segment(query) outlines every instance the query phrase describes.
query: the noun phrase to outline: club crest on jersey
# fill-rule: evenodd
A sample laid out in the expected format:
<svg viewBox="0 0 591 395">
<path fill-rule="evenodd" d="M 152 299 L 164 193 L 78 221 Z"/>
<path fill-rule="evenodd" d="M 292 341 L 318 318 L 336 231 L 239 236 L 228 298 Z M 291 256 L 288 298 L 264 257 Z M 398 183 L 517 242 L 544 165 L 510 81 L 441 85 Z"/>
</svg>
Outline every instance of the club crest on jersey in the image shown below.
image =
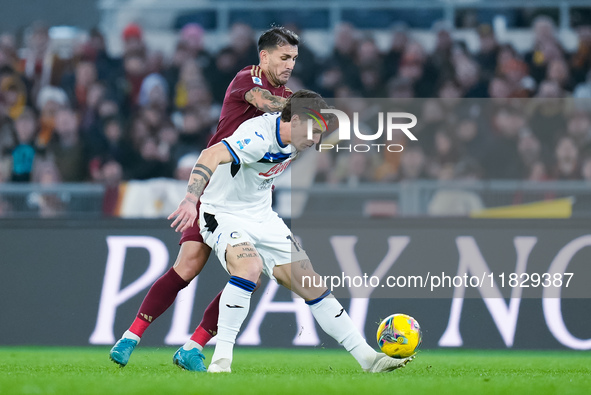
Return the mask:
<svg viewBox="0 0 591 395">
<path fill-rule="evenodd" d="M 235 231 L 233 232 L 231 232 L 230 237 L 233 239 L 238 239 L 242 236 L 241 235 L 239 232 Z"/>
<path fill-rule="evenodd" d="M 263 85 L 262 81 L 260 77 L 253 76 L 252 79 L 253 83 L 254 83 L 261 86 Z"/>
<path fill-rule="evenodd" d="M 240 149 L 241 151 L 247 145 L 251 142 L 251 139 L 245 139 L 236 142 Z"/>
</svg>

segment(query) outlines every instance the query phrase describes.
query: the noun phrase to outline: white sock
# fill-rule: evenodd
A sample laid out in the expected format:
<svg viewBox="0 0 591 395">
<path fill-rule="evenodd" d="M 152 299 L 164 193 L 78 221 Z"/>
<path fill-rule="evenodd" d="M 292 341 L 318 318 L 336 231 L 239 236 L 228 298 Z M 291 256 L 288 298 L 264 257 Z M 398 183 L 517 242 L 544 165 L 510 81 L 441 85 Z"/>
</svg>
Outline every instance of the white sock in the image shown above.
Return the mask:
<svg viewBox="0 0 591 395">
<path fill-rule="evenodd" d="M 203 351 L 203 346 L 202 346 L 198 343 L 194 341 L 189 339 L 183 346 L 183 349 L 187 351 L 196 348 L 201 352 Z"/>
<path fill-rule="evenodd" d="M 375 359 L 377 352 L 371 347 L 367 343 L 361 334 L 356 328 L 347 313 L 337 299 L 330 295 L 320 301 L 310 306 L 314 317 L 324 331 L 345 347 L 346 350 L 356 359 L 363 369 L 369 368 Z"/>
<path fill-rule="evenodd" d="M 234 280 L 238 278 L 233 276 L 225 287 L 221 295 L 218 322 L 217 343 L 211 361 L 214 362 L 220 359 L 224 358 L 232 360 L 233 347 L 238 333 L 242 324 L 248 315 L 252 290 L 243 289 L 243 282 L 247 282 L 247 288 L 255 289 L 256 284 L 247 280 L 242 279 Z"/>
<path fill-rule="evenodd" d="M 132 332 L 131 333 L 128 329 L 123 335 L 122 338 L 132 339 L 137 341 L 139 345 L 139 343 L 141 338 Z"/>
</svg>

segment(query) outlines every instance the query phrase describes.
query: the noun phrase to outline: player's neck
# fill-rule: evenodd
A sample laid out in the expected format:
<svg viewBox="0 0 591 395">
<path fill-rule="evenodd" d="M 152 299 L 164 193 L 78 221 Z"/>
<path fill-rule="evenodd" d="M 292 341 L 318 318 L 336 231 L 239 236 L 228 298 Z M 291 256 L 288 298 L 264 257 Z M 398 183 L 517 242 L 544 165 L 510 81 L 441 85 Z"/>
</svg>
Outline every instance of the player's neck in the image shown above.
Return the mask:
<svg viewBox="0 0 591 395">
<path fill-rule="evenodd" d="M 288 122 L 280 121 L 279 128 L 279 133 L 281 140 L 281 142 L 285 145 L 286 145 L 290 144 L 292 140 L 291 131 L 291 122 Z"/>
</svg>

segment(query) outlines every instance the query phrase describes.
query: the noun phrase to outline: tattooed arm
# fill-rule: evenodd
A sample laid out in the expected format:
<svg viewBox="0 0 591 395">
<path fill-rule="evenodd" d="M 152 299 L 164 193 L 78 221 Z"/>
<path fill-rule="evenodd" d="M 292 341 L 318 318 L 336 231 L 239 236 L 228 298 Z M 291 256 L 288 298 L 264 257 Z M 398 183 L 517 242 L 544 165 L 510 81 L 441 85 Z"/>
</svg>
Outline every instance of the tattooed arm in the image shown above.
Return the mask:
<svg viewBox="0 0 591 395">
<path fill-rule="evenodd" d="M 270 91 L 259 87 L 253 87 L 250 91 L 246 92 L 245 96 L 245 100 L 252 105 L 261 111 L 266 112 L 272 112 L 281 111 L 287 99 L 279 96 L 274 96 Z"/>
<path fill-rule="evenodd" d="M 197 203 L 206 186 L 217 167 L 221 164 L 232 162 L 233 158 L 227 148 L 223 143 L 218 143 L 202 151 L 202 152 L 193 168 L 187 187 L 187 193 L 177 208 L 168 218 L 169 220 L 175 218 L 171 225 L 173 228 L 177 225 L 176 232 L 182 232 L 194 225 L 197 215 Z"/>
</svg>

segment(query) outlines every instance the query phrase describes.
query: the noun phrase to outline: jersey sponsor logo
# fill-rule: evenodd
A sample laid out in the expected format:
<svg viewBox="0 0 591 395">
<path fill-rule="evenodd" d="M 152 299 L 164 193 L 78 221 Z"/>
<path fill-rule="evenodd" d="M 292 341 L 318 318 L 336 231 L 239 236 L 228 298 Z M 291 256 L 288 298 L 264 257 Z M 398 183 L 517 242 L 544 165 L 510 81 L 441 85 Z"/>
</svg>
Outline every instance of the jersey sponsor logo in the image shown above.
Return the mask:
<svg viewBox="0 0 591 395">
<path fill-rule="evenodd" d="M 287 167 L 290 164 L 291 160 L 285 160 L 287 161 L 278 164 L 274 166 L 266 172 L 264 173 L 260 172 L 259 174 L 260 176 L 269 177 L 282 173 Z"/>
<path fill-rule="evenodd" d="M 263 85 L 262 79 L 258 77 L 254 76 L 252 78 L 253 83 L 261 86 Z"/>
<path fill-rule="evenodd" d="M 251 142 L 251 139 L 243 139 L 245 140 L 240 140 L 236 142 L 240 149 L 241 151 L 247 145 Z"/>
<path fill-rule="evenodd" d="M 264 140 L 264 136 L 261 134 L 255 131 L 255 135 L 259 137 L 263 140 Z"/>
</svg>

